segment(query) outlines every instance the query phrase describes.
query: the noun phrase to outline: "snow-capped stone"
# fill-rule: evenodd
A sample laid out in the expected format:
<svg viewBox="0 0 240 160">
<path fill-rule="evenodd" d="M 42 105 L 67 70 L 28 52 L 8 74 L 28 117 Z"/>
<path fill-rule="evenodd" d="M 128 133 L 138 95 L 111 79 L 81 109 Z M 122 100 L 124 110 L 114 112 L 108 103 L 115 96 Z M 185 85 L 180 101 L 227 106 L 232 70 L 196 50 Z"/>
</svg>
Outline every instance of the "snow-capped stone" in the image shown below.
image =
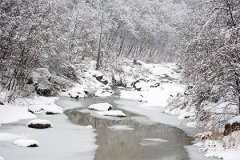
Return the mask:
<svg viewBox="0 0 240 160">
<path fill-rule="evenodd" d="M 49 120 L 35 119 L 36 120 L 32 120 L 28 123 L 28 127 L 30 128 L 41 129 L 49 128 L 53 126 L 52 125 L 50 121 Z"/>
<path fill-rule="evenodd" d="M 125 115 L 122 111 L 118 110 L 112 110 L 108 111 L 98 112 L 98 114 L 106 116 L 120 117 L 126 117 L 126 113 Z"/>
<path fill-rule="evenodd" d="M 32 105 L 34 106 L 29 106 L 28 109 L 29 112 L 36 114 L 41 113 L 45 113 L 45 109 L 44 111 L 41 106 L 37 105 Z"/>
<path fill-rule="evenodd" d="M 39 114 L 39 113 L 41 114 L 45 114 L 49 115 L 54 114 L 61 114 L 63 113 L 63 109 L 60 107 L 54 104 L 50 105 L 32 105 L 28 107 L 28 111 L 32 113 Z"/>
<path fill-rule="evenodd" d="M 16 146 L 23 147 L 38 147 L 39 146 L 39 142 L 35 141 L 37 140 L 23 139 L 19 139 L 13 142 Z"/>
<path fill-rule="evenodd" d="M 75 84 L 72 88 L 67 91 L 64 92 L 60 94 L 63 96 L 71 96 L 69 97 L 77 99 L 87 97 L 86 93 L 87 93 L 84 87 L 84 86 L 77 84 Z"/>
<path fill-rule="evenodd" d="M 105 89 L 100 88 L 100 90 L 99 88 L 95 94 L 95 96 L 100 97 L 108 97 L 114 94 L 114 91 L 113 90 Z"/>
<path fill-rule="evenodd" d="M 77 99 L 87 97 L 87 96 L 84 91 L 78 91 L 76 92 L 72 92 L 68 93 L 71 98 L 73 98 Z"/>
<path fill-rule="evenodd" d="M 89 110 L 104 111 L 108 111 L 112 109 L 112 105 L 108 103 L 96 103 L 98 104 L 93 104 L 88 107 Z"/>
</svg>

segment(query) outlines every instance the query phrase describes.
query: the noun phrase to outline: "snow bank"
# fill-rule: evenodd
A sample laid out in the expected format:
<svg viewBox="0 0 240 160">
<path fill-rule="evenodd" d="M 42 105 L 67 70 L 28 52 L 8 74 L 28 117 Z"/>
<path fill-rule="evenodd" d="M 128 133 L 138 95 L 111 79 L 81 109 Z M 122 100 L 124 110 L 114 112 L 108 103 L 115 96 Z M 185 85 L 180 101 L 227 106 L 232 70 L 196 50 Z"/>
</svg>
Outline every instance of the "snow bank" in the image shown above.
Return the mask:
<svg viewBox="0 0 240 160">
<path fill-rule="evenodd" d="M 127 99 L 137 100 L 146 102 L 146 105 L 151 106 L 156 106 L 165 107 L 168 105 L 169 101 L 169 99 L 178 94 L 184 92 L 184 86 L 180 84 L 176 83 L 165 83 L 160 86 L 162 87 L 153 88 L 149 88 L 149 90 L 147 91 L 121 91 L 120 94 L 120 98 Z"/>
<path fill-rule="evenodd" d="M 240 142 L 239 138 L 240 134 L 240 131 L 236 131 L 231 134 L 232 135 L 225 136 L 221 139 L 222 138 L 217 138 L 217 140 L 214 139 L 216 139 L 211 132 L 207 132 L 201 133 L 196 135 L 196 138 L 202 140 L 194 144 L 196 146 L 200 148 L 198 149 L 202 152 L 205 152 L 205 156 L 208 157 L 212 157 L 219 158 L 225 160 L 238 160 L 240 156 Z"/>
<path fill-rule="evenodd" d="M 24 106 L 28 107 L 28 111 L 32 113 L 36 113 L 51 114 L 61 114 L 63 113 L 63 109 L 57 105 L 55 104 L 55 100 L 59 99 L 56 97 L 51 97 L 35 96 L 36 97 L 25 99 L 17 99 L 15 103 L 14 102 L 15 107 L 17 105 Z"/>
<path fill-rule="evenodd" d="M 85 86 L 83 85 L 75 84 L 72 88 L 65 92 L 62 92 L 61 95 L 64 96 L 70 96 L 72 98 L 77 98 L 75 99 L 87 97 L 86 93 L 84 92 L 85 90 Z"/>
<path fill-rule="evenodd" d="M 0 106 L 0 125 L 3 124 L 7 123 L 11 123 L 24 119 L 29 119 L 36 118 L 36 116 L 29 112 L 28 113 L 28 108 L 26 107 L 17 107 L 10 104 L 5 104 L 4 106 Z"/>
<path fill-rule="evenodd" d="M 104 111 L 108 111 L 112 109 L 112 105 L 108 103 L 96 103 L 98 104 L 93 104 L 88 107 L 89 110 Z"/>
<path fill-rule="evenodd" d="M 38 147 L 39 146 L 39 142 L 35 141 L 37 140 L 23 139 L 19 139 L 13 142 L 13 143 L 18 146 L 21 147 Z"/>
<path fill-rule="evenodd" d="M 142 92 L 134 91 L 129 91 L 123 90 L 121 91 L 120 92 L 120 98 L 124 99 L 128 99 L 142 101 L 143 99 L 143 97 Z"/>
<path fill-rule="evenodd" d="M 95 96 L 100 97 L 108 97 L 113 95 L 115 93 L 111 90 L 108 90 L 100 88 L 100 90 L 99 88 L 95 94 Z"/>
<path fill-rule="evenodd" d="M 108 111 L 98 112 L 98 114 L 106 116 L 120 117 L 126 117 L 126 113 L 125 115 L 122 111 L 118 110 L 112 110 Z"/>
</svg>

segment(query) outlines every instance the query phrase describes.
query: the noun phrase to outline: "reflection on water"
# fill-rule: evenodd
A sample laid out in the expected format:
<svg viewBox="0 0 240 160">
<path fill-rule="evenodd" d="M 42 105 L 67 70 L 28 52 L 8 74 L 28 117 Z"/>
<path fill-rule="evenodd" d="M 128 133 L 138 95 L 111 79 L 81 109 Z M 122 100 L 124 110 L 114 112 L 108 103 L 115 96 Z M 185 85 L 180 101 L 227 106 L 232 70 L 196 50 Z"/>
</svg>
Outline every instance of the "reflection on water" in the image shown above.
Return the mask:
<svg viewBox="0 0 240 160">
<path fill-rule="evenodd" d="M 127 118 L 112 120 L 104 119 L 91 116 L 89 113 L 83 113 L 78 110 L 80 109 L 73 109 L 65 112 L 65 113 L 73 123 L 83 125 L 91 125 L 96 128 L 97 136 L 97 142 L 96 142 L 99 146 L 96 152 L 95 160 L 187 160 L 188 158 L 187 152 L 185 151 L 184 146 L 190 144 L 191 139 L 182 130 L 163 124 L 159 124 L 143 123 L 140 121 L 138 121 L 138 117 L 144 118 L 143 117 L 123 111 L 127 114 Z M 113 101 L 117 99 L 117 97 L 112 97 L 104 99 L 97 98 L 81 100 L 82 105 L 86 108 L 91 104 L 101 102 L 107 102 L 112 104 L 116 106 Z M 107 128 L 114 125 L 124 125 L 134 129 L 132 130 L 115 130 Z M 67 99 L 63 100 L 66 101 Z"/>
</svg>

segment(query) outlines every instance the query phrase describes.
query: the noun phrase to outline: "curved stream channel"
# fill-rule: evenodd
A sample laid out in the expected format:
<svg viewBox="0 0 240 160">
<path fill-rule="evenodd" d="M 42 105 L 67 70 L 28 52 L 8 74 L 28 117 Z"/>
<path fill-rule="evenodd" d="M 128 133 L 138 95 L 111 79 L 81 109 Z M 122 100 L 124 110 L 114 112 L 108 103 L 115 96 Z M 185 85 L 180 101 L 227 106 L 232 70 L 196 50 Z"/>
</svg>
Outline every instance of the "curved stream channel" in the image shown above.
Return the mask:
<svg viewBox="0 0 240 160">
<path fill-rule="evenodd" d="M 89 125 L 93 126 L 96 130 L 97 135 L 96 139 L 96 143 L 98 147 L 95 154 L 95 160 L 188 160 L 188 154 L 184 148 L 184 146 L 191 144 L 191 138 L 186 135 L 183 131 L 175 127 L 163 124 L 155 123 L 152 122 L 144 116 L 138 115 L 122 110 L 127 116 L 126 118 L 116 118 L 93 116 L 95 115 L 88 113 L 86 108 L 91 104 L 104 102 L 109 103 L 113 105 L 114 109 L 118 109 L 117 104 L 113 101 L 120 100 L 119 96 L 114 96 L 106 98 L 88 98 L 82 99 L 77 101 L 66 97 L 61 97 L 56 103 L 61 106 L 67 106 L 73 108 L 65 111 L 65 114 L 68 116 L 72 123 L 82 125 Z"/>
</svg>

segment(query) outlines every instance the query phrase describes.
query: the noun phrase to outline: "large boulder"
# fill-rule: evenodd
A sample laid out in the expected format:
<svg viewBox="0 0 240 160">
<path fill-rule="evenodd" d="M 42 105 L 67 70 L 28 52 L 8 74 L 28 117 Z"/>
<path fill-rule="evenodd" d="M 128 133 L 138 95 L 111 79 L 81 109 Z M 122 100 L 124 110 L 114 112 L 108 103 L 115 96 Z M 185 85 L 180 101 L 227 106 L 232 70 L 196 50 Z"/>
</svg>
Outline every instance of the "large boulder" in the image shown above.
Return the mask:
<svg viewBox="0 0 240 160">
<path fill-rule="evenodd" d="M 32 120 L 28 123 L 28 127 L 30 128 L 41 129 L 51 128 L 52 126 L 51 122 L 47 120 L 37 119 L 33 120 Z"/>
<path fill-rule="evenodd" d="M 237 122 L 237 121 L 231 124 L 232 123 L 229 123 L 225 124 L 225 127 L 223 135 L 226 136 L 232 133 L 232 132 L 240 130 L 240 122 Z"/>
<path fill-rule="evenodd" d="M 36 92 L 38 95 L 48 97 L 53 95 L 52 92 L 53 94 L 53 89 L 48 85 L 44 85 L 40 84 L 35 87 Z"/>
</svg>

